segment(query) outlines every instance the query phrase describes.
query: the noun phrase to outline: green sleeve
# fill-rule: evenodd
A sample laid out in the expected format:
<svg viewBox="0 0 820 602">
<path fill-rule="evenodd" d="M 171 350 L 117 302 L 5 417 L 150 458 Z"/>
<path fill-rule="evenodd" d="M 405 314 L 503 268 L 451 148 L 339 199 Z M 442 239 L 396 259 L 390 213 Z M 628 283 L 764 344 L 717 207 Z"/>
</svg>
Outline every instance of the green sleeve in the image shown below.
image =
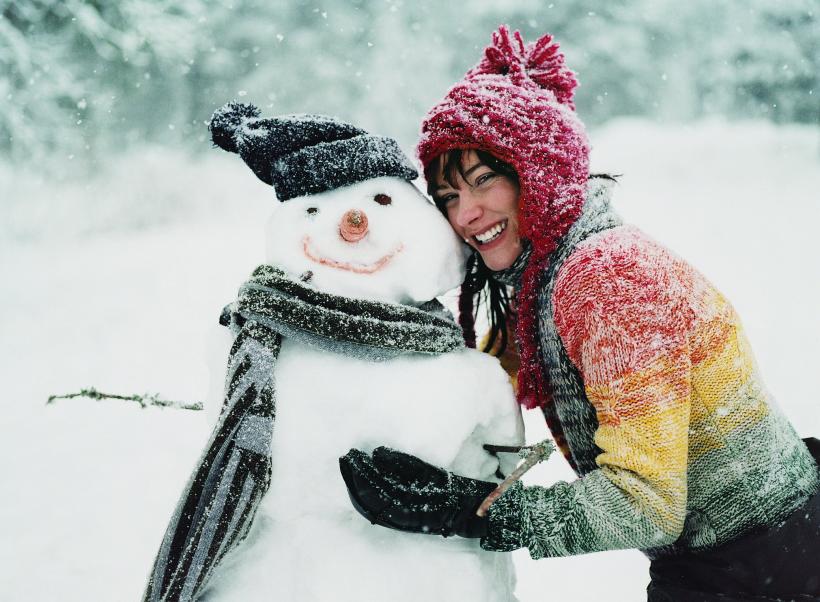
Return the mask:
<svg viewBox="0 0 820 602">
<path fill-rule="evenodd" d="M 526 547 L 533 558 L 565 556 L 615 549 L 647 548 L 669 544 L 677 539 L 680 530 L 668 531 L 658 526 L 662 522 L 648 515 L 645 507 L 641 508 L 633 497 L 620 490 L 605 474 L 606 469 L 598 469 L 572 483 L 559 482 L 550 487 L 514 485 L 490 507 L 488 535 L 481 541 L 482 549 L 493 551 L 510 551 Z"/>
</svg>

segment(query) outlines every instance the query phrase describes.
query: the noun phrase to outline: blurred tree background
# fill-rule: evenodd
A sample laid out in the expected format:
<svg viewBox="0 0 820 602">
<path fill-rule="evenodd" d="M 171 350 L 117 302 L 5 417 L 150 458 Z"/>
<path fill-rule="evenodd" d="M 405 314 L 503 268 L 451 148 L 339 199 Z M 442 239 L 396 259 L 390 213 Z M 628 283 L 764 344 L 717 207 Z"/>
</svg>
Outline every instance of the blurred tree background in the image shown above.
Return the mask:
<svg viewBox="0 0 820 602">
<path fill-rule="evenodd" d="M 0 157 L 7 162 L 47 166 L 67 158 L 91 167 L 105 157 L 144 142 L 186 147 L 195 151 L 209 148 L 204 124 L 214 109 L 233 98 L 260 105 L 264 113 L 317 112 L 338 115 L 374 131 L 396 137 L 407 148 L 412 148 L 422 115 L 475 61 L 500 22 L 521 30 L 528 42 L 546 32 L 555 34 L 582 83 L 577 94 L 578 113 L 592 126 L 619 116 L 639 116 L 681 122 L 715 114 L 733 119 L 762 118 L 779 122 L 819 123 L 820 31 L 817 0 L 693 0 L 683 3 L 666 0 L 613 0 L 607 3 L 474 0 L 468 4 L 430 0 L 329 0 L 323 1 L 227 0 L 0 0 Z"/>
</svg>

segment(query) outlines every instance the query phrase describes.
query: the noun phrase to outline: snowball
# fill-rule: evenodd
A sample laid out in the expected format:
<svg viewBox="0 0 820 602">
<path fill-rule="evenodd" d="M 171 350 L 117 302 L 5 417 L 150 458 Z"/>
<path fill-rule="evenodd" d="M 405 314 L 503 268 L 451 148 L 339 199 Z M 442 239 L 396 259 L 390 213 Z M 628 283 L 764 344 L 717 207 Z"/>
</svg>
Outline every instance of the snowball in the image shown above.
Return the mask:
<svg viewBox="0 0 820 602">
<path fill-rule="evenodd" d="M 397 532 L 371 524 L 353 509 L 338 467 L 338 458 L 353 447 L 369 452 L 381 444 L 413 454 L 429 462 L 470 477 L 493 480 L 500 461 L 483 450 L 483 444 L 520 445 L 523 441 L 523 425 L 508 379 L 495 358 L 468 348 L 435 357 L 412 355 L 377 363 L 328 353 L 286 339 L 276 366 L 277 410 L 272 449 L 273 465 L 271 487 L 263 500 L 248 538 L 218 569 L 207 597 L 208 601 L 289 599 L 303 602 L 381 600 L 403 602 L 465 600 L 493 602 L 513 600 L 514 576 L 511 556 L 481 551 L 476 540 Z M 508 471 L 515 462 L 515 454 L 506 454 Z"/>
</svg>

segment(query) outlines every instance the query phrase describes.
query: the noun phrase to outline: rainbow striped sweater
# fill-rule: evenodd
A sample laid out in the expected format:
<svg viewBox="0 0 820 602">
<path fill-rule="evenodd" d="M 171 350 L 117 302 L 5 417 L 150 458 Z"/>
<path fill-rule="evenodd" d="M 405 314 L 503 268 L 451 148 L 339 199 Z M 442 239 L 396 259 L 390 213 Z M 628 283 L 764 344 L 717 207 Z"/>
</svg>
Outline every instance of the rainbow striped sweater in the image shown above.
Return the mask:
<svg viewBox="0 0 820 602">
<path fill-rule="evenodd" d="M 583 214 L 553 255 L 539 299 L 539 348 L 554 400 L 545 411 L 561 427 L 555 438 L 580 477 L 572 483 L 559 482 L 549 487 L 516 485 L 491 506 L 489 535 L 481 543 L 486 550 L 506 551 L 527 547 L 533 559 L 632 547 L 643 550 L 650 558 L 713 547 L 755 529 L 776 525 L 819 489 L 817 465 L 764 386 L 738 315 L 728 301 L 695 269 L 634 227 L 623 225 L 609 207 L 609 184 L 591 184 Z"/>
</svg>

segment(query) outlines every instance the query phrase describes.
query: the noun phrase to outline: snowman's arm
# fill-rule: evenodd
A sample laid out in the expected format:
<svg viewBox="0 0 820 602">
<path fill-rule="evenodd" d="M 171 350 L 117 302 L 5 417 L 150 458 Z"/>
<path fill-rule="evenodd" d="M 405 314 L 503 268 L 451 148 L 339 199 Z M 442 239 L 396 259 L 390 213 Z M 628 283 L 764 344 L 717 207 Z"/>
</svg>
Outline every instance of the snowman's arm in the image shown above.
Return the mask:
<svg viewBox="0 0 820 602">
<path fill-rule="evenodd" d="M 511 474 L 515 469 L 520 459 L 518 453 L 514 451 L 502 451 L 494 448 L 500 447 L 519 448 L 525 443 L 523 422 L 519 405 L 512 400 L 510 404 L 504 403 L 499 412 L 490 423 L 484 429 L 482 448 L 488 453 L 496 457 L 498 461 L 498 469 L 503 478 Z"/>
</svg>

